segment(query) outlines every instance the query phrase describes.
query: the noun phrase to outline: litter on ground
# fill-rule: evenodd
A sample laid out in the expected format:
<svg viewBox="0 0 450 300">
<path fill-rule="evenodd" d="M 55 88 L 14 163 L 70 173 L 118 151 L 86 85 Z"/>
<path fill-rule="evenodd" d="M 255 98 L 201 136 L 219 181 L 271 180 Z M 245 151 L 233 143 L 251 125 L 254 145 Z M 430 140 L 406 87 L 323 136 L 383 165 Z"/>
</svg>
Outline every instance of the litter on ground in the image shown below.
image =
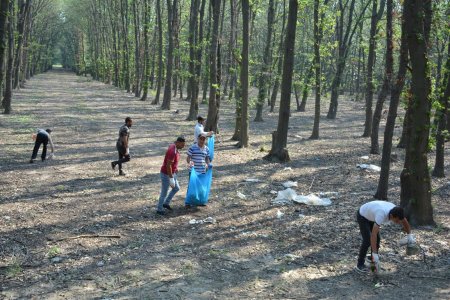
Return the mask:
<svg viewBox="0 0 450 300">
<path fill-rule="evenodd" d="M 371 164 L 361 164 L 357 165 L 357 169 L 358 168 L 362 170 L 364 170 L 376 172 L 380 172 L 381 170 L 382 169 L 378 166 Z"/>
<path fill-rule="evenodd" d="M 237 196 L 241 199 L 246 199 L 246 195 L 245 195 L 242 193 L 238 191 L 237 192 Z"/>
<path fill-rule="evenodd" d="M 314 205 L 319 206 L 328 206 L 332 204 L 331 199 L 329 198 L 321 198 L 314 194 L 310 194 L 305 196 L 303 195 L 298 195 L 292 188 L 288 188 L 282 191 L 278 191 L 277 197 L 273 200 L 272 199 L 272 204 L 280 205 L 284 205 L 289 204 L 293 202 L 300 204 Z"/>
<path fill-rule="evenodd" d="M 297 182 L 291 181 L 286 181 L 288 182 L 284 182 L 282 185 L 286 188 L 297 187 L 297 185 L 298 187 Z"/>
</svg>

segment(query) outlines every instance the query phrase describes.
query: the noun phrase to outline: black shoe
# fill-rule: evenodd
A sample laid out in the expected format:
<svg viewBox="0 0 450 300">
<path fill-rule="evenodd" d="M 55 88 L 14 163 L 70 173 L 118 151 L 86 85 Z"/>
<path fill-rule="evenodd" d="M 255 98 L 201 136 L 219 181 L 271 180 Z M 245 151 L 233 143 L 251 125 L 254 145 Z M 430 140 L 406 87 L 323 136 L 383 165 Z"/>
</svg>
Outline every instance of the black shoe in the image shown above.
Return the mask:
<svg viewBox="0 0 450 300">
<path fill-rule="evenodd" d="M 163 211 L 158 211 L 160 210 L 156 211 L 156 214 L 164 216 L 162 215 L 165 215 L 165 212 Z"/>
<path fill-rule="evenodd" d="M 111 166 L 113 170 L 115 170 L 115 166 L 116 166 L 115 162 L 111 162 Z"/>
<path fill-rule="evenodd" d="M 357 266 L 353 269 L 357 272 L 361 274 L 367 274 L 369 273 L 369 269 L 364 265 L 360 266 Z"/>
<path fill-rule="evenodd" d="M 173 210 L 169 204 L 163 204 L 163 207 L 170 211 L 172 211 Z"/>
<path fill-rule="evenodd" d="M 187 204 L 185 205 L 185 209 L 190 209 L 193 207 L 191 205 Z"/>
<path fill-rule="evenodd" d="M 121 170 L 119 172 L 120 177 L 121 176 L 125 176 L 127 174 Z"/>
<path fill-rule="evenodd" d="M 30 159 L 29 163 L 34 163 L 34 159 Z"/>
</svg>

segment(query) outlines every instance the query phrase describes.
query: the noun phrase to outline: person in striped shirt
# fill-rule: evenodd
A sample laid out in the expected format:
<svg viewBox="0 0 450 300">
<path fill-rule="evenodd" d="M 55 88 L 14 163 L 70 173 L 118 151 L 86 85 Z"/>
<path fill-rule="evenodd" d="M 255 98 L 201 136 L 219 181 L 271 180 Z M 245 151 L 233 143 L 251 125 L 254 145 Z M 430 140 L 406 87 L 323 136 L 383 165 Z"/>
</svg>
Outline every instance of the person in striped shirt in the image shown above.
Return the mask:
<svg viewBox="0 0 450 300">
<path fill-rule="evenodd" d="M 198 134 L 198 142 L 194 144 L 188 149 L 187 156 L 187 162 L 192 170 L 192 166 L 198 174 L 204 174 L 211 166 L 209 148 L 205 145 L 206 137 L 202 134 Z"/>
</svg>

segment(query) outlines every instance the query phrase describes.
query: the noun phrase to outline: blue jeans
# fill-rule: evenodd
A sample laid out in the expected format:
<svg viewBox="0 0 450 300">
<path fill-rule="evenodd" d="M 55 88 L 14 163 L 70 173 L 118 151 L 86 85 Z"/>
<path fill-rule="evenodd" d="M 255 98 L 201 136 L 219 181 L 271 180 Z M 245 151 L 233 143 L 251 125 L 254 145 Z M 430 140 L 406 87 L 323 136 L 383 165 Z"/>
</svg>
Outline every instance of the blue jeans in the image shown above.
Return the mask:
<svg viewBox="0 0 450 300">
<path fill-rule="evenodd" d="M 175 187 L 171 189 L 170 193 L 168 195 L 168 191 L 170 186 L 170 181 L 169 176 L 161 172 L 160 174 L 162 183 L 160 196 L 157 208 L 158 211 L 163 211 L 163 204 L 165 204 L 169 205 L 171 200 L 174 196 L 179 190 L 180 189 L 176 174 L 172 174 L 175 181 Z"/>
</svg>

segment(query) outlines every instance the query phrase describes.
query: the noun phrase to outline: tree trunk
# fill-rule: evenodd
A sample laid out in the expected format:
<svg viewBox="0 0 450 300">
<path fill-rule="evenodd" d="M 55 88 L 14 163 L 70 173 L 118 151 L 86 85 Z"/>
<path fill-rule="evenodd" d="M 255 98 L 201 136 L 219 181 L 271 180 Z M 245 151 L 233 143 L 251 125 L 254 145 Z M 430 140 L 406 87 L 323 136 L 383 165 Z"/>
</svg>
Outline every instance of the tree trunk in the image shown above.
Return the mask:
<svg viewBox="0 0 450 300">
<path fill-rule="evenodd" d="M 8 54 L 6 74 L 5 81 L 5 88 L 4 97 L 2 103 L 3 108 L 5 114 L 10 114 L 12 109 L 11 104 L 12 99 L 13 81 L 14 57 L 14 43 L 15 45 L 14 36 L 14 8 L 15 6 L 14 1 L 10 1 L 9 6 L 9 14 L 7 26 L 8 32 Z"/>
<path fill-rule="evenodd" d="M 319 139 L 319 132 L 320 112 L 321 90 L 321 66 L 320 53 L 321 33 L 319 27 L 319 0 L 314 0 L 314 42 L 315 40 L 314 47 L 314 58 L 315 80 L 315 108 L 314 123 L 312 133 L 310 139 Z M 322 29 L 322 19 L 320 26 Z"/>
<path fill-rule="evenodd" d="M 263 61 L 261 69 L 261 73 L 259 79 L 259 85 L 258 100 L 256 108 L 256 115 L 254 121 L 259 122 L 263 121 L 262 114 L 263 108 L 267 94 L 267 85 L 269 78 L 269 73 L 272 63 L 271 50 L 273 30 L 275 17 L 275 13 L 274 0 L 269 0 L 268 10 L 267 17 L 267 31 L 266 42 L 263 57 Z"/>
<path fill-rule="evenodd" d="M 266 159 L 285 162 L 290 160 L 287 148 L 287 137 L 290 113 L 290 106 L 294 60 L 294 56 L 296 29 L 298 6 L 298 0 L 289 0 L 289 6 L 288 21 L 286 31 L 286 37 L 284 53 L 282 85 L 280 103 L 280 109 L 277 130 L 273 135 L 272 148 L 266 158 Z"/>
<path fill-rule="evenodd" d="M 207 121 L 205 129 L 209 131 L 217 131 L 217 127 L 219 115 L 220 99 L 220 81 L 217 80 L 220 74 L 217 69 L 218 54 L 219 32 L 221 2 L 222 0 L 211 0 L 213 21 L 213 25 L 211 34 L 210 57 L 210 67 L 209 71 L 210 77 L 210 86 Z"/>
<path fill-rule="evenodd" d="M 444 78 L 442 84 L 441 91 L 439 97 L 439 107 L 436 112 L 436 116 L 438 123 L 436 134 L 436 156 L 434 168 L 431 176 L 440 177 L 445 177 L 444 167 L 445 141 L 445 136 L 444 131 L 446 128 L 446 122 L 450 121 L 446 119 L 446 113 L 448 109 L 450 94 L 450 41 L 448 41 L 448 45 L 447 58 L 446 65 L 444 71 Z"/>
<path fill-rule="evenodd" d="M 140 97 L 140 90 L 141 92 L 140 85 L 141 85 L 140 78 L 141 77 L 140 70 L 140 24 L 137 3 L 135 3 L 139 0 L 133 0 L 133 10 L 134 22 L 135 44 L 135 72 L 134 81 L 135 97 Z M 144 27 L 148 26 L 144 23 Z"/>
<path fill-rule="evenodd" d="M 284 36 L 285 32 L 286 12 L 286 0 L 284 0 L 283 3 L 282 30 L 281 28 L 280 41 L 278 51 L 279 55 L 278 56 L 277 68 L 277 72 L 275 76 L 275 81 L 271 96 L 270 103 L 270 112 L 274 112 L 274 108 L 275 106 L 279 88 L 280 84 L 280 79 L 282 72 L 283 68 Z"/>
<path fill-rule="evenodd" d="M 162 19 L 161 6 L 160 4 L 161 0 L 156 0 L 157 21 L 158 27 L 158 76 L 156 93 L 155 98 L 152 103 L 152 104 L 157 105 L 159 104 L 160 95 L 162 82 L 163 70 L 163 40 Z"/>
<path fill-rule="evenodd" d="M 377 190 L 374 196 L 375 199 L 380 199 L 385 200 L 388 198 L 389 176 L 391 158 L 392 142 L 400 96 L 404 86 L 406 71 L 407 71 L 408 57 L 408 51 L 406 31 L 406 24 L 403 19 L 402 25 L 401 40 L 398 71 L 395 83 L 392 88 L 391 93 L 389 109 L 385 128 L 383 146 L 382 152 L 381 169 Z M 387 13 L 392 12 L 392 4 L 393 0 L 387 0 Z M 387 31 L 393 37 L 392 27 L 391 32 Z M 387 46 L 389 48 L 389 42 Z"/>
<path fill-rule="evenodd" d="M 366 102 L 364 131 L 362 137 L 369 137 L 372 132 L 372 108 L 374 88 L 373 79 L 373 70 L 375 62 L 376 52 L 376 39 L 375 37 L 378 31 L 377 28 L 378 23 L 382 16 L 384 8 L 385 2 L 384 0 L 381 0 L 379 12 L 378 9 L 378 0 L 372 0 L 373 4 L 372 9 L 371 24 L 369 40 L 368 61 L 367 66 L 366 89 L 365 98 Z"/>
<path fill-rule="evenodd" d="M 305 78 L 302 91 L 302 100 L 300 104 L 297 109 L 297 111 L 304 112 L 306 109 L 306 105 L 307 99 L 309 92 L 309 87 L 311 79 L 313 78 L 314 72 L 316 69 L 315 63 L 316 55 L 314 51 L 314 57 L 314 58 L 310 68 Z M 315 43 L 320 42 L 319 40 L 315 40 Z M 313 50 L 315 51 L 316 49 Z"/>
<path fill-rule="evenodd" d="M 174 29 L 174 19 L 177 13 L 177 0 L 167 0 L 168 21 L 167 25 L 168 33 L 168 48 L 167 53 L 166 72 L 166 76 L 165 80 L 164 89 L 163 102 L 160 109 L 166 110 L 170 110 L 171 98 L 172 85 L 173 63 L 174 41 L 174 35 L 173 37 Z"/>
<path fill-rule="evenodd" d="M 371 154 L 379 154 L 379 136 L 378 134 L 382 111 L 384 102 L 391 88 L 392 81 L 393 65 L 393 40 L 392 17 L 392 0 L 387 0 L 386 25 L 386 46 L 385 67 L 385 71 L 382 88 L 379 94 L 375 110 L 373 116 L 371 138 Z"/>
<path fill-rule="evenodd" d="M 250 11 L 249 0 L 242 0 L 242 16 L 243 20 L 242 51 L 241 57 L 242 61 L 240 73 L 241 88 L 242 92 L 241 120 L 240 141 L 238 145 L 240 147 L 248 147 L 248 103 L 249 67 L 249 19 Z"/>
<path fill-rule="evenodd" d="M 431 89 L 431 81 L 428 62 L 428 55 L 429 29 L 432 15 L 431 8 L 431 1 L 413 0 L 406 0 L 404 7 L 404 15 L 407 31 L 408 48 L 411 61 L 411 99 L 410 103 L 411 115 L 410 122 L 408 128 L 408 142 L 406 147 L 404 168 L 400 176 L 401 182 L 401 205 L 405 210 L 407 216 L 411 224 L 416 225 L 434 225 L 433 210 L 431 203 L 431 181 L 428 169 L 428 158 L 427 160 L 431 103 L 430 99 Z"/>
<path fill-rule="evenodd" d="M 190 121 L 195 120 L 198 113 L 198 94 L 195 99 L 195 90 L 198 85 L 198 79 L 196 75 L 196 66 L 199 62 L 196 60 L 197 56 L 198 38 L 198 16 L 199 12 L 200 0 L 191 0 L 190 16 L 189 25 L 189 34 L 188 38 L 189 42 L 189 75 L 187 91 L 188 91 L 188 99 L 190 102 L 190 107 L 188 116 L 186 120 Z"/>
<path fill-rule="evenodd" d="M 151 65 L 150 67 L 151 60 L 150 62 L 149 43 L 149 21 L 150 23 L 149 13 L 148 0 L 144 0 L 143 6 L 144 12 L 144 63 L 145 61 L 144 68 L 144 77 L 142 86 L 143 88 L 143 94 L 140 100 L 142 101 L 146 101 L 148 96 L 148 91 L 150 83 L 150 71 Z"/>
<path fill-rule="evenodd" d="M 13 88 L 15 89 L 19 88 L 19 84 L 21 73 L 22 64 L 23 40 L 24 42 L 26 16 L 30 5 L 30 0 L 19 0 L 18 4 L 19 8 L 19 13 L 17 27 L 18 34 L 16 51 L 15 56 L 14 69 L 15 67 Z"/>
<path fill-rule="evenodd" d="M 1 0 L 0 5 L 0 98 L 2 97 L 3 93 L 3 81 L 5 70 L 5 58 L 4 60 L 6 48 L 7 33 L 6 26 L 8 17 L 9 1 L 10 0 Z"/>
</svg>

